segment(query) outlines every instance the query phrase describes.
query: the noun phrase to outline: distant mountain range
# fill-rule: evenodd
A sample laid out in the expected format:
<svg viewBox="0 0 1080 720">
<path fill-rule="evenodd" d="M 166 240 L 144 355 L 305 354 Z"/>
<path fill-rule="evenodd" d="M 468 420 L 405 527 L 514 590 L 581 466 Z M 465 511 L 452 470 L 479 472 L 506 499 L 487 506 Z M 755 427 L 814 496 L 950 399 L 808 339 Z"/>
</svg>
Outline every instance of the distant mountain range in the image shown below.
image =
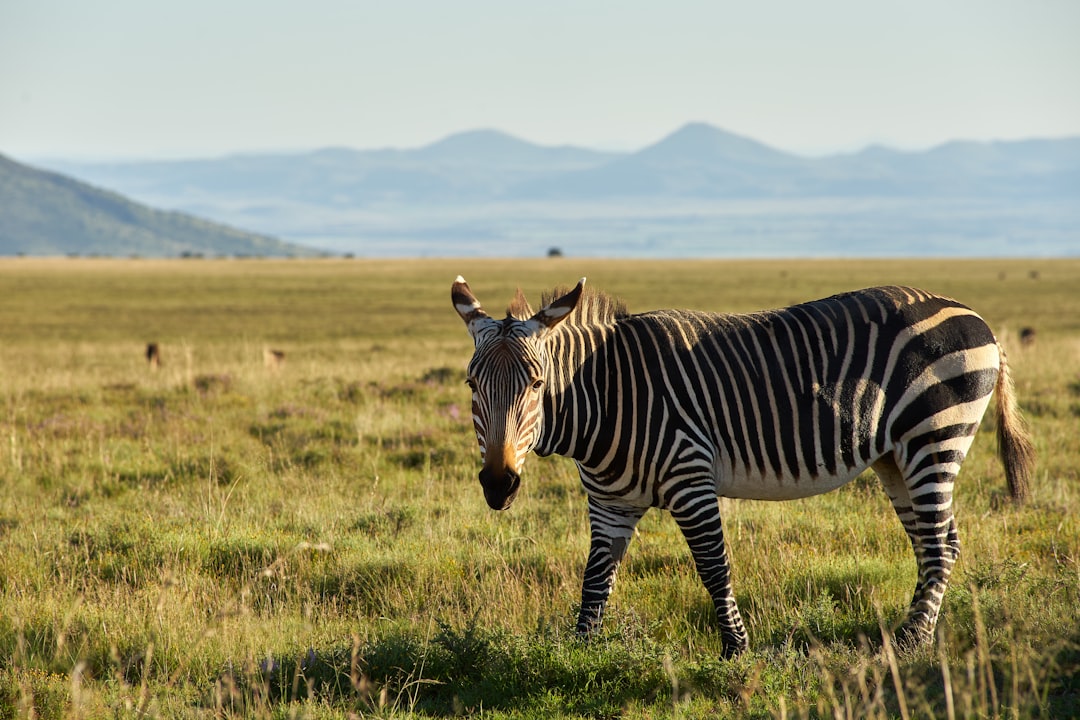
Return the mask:
<svg viewBox="0 0 1080 720">
<path fill-rule="evenodd" d="M 314 254 L 310 248 L 292 245 L 268 236 L 253 234 L 177 212 L 156 210 L 131 201 L 119 195 L 55 173 L 38 170 L 0 155 L 0 255 L 103 255 L 112 256 L 253 255 L 276 256 Z"/>
<path fill-rule="evenodd" d="M 981 197 L 1006 195 L 1077 196 L 1080 191 L 1080 138 L 996 143 L 952 142 L 923 152 L 905 153 L 876 147 L 854 154 L 815 158 L 799 157 L 703 124 L 691 124 L 644 150 L 585 169 L 526 183 L 516 190 L 520 197 L 597 198 L 632 197 L 726 198 L 921 197 Z"/>
<path fill-rule="evenodd" d="M 875 146 L 857 153 L 811 159 L 787 153 L 709 125 L 692 123 L 638 152 L 622 153 L 534 145 L 494 130 L 469 131 L 418 149 L 358 150 L 331 148 L 306 153 L 245 155 L 196 160 L 111 163 L 51 162 L 50 167 L 157 206 L 188 212 L 304 244 L 364 255 L 534 255 L 551 246 L 579 255 L 817 255 L 876 254 L 1080 255 L 1080 138 L 1002 142 L 952 142 L 924 151 L 908 153 Z"/>
<path fill-rule="evenodd" d="M 496 131 L 474 131 L 453 136 L 428 146 L 411 150 L 390 149 L 363 151 L 341 148 L 328 148 L 300 154 L 239 155 L 213 159 L 89 164 L 53 161 L 49 167 L 137 197 L 168 201 L 224 203 L 226 199 L 357 207 L 389 202 L 478 202 L 506 197 L 520 183 L 594 168 L 619 155 L 569 147 L 544 148 Z"/>
</svg>

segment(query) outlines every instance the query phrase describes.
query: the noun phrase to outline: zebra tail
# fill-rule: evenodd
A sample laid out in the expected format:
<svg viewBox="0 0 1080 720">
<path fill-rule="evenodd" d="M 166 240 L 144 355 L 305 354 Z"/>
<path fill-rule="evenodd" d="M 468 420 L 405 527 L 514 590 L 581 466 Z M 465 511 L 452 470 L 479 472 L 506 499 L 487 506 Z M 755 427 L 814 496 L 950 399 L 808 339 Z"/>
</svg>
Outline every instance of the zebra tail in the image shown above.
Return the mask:
<svg viewBox="0 0 1080 720">
<path fill-rule="evenodd" d="M 997 433 L 998 453 L 1004 467 L 1010 495 L 1016 502 L 1022 502 L 1027 498 L 1029 491 L 1029 481 L 1036 458 L 1035 450 L 1016 402 L 1013 381 L 1009 371 L 1004 348 L 998 343 L 1000 359 L 1000 369 L 996 384 L 997 402 Z"/>
</svg>

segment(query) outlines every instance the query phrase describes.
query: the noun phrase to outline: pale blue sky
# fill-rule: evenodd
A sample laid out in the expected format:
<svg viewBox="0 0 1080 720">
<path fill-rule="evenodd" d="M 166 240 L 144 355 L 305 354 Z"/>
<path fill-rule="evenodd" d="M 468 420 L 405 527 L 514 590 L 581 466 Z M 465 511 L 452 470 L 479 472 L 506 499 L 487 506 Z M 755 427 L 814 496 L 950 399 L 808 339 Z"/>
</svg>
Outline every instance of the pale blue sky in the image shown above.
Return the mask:
<svg viewBox="0 0 1080 720">
<path fill-rule="evenodd" d="M 859 0 L 700 2 L 454 0 L 450 1 L 242 0 L 0 0 L 0 152 L 20 158 L 184 157 L 272 149 L 416 147 L 466 129 L 497 128 L 534 142 L 625 149 L 641 148 L 690 121 L 708 122 L 790 151 L 817 154 L 879 142 L 902 148 L 924 148 L 953 138 L 1007 139 L 1080 135 L 1080 3 L 1076 0 L 913 0 L 889 4 Z"/>
</svg>

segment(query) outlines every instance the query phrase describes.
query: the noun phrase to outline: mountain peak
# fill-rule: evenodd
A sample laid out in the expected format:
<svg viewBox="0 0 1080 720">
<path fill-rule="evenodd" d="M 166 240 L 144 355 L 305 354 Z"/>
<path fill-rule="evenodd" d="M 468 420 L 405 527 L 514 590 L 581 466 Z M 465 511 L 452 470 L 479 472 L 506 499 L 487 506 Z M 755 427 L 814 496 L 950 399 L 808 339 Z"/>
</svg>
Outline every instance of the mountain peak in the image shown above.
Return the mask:
<svg viewBox="0 0 1080 720">
<path fill-rule="evenodd" d="M 501 131 L 492 129 L 476 129 L 453 134 L 419 149 L 425 155 L 437 157 L 442 156 L 455 156 L 461 154 L 521 152 L 532 152 L 540 147 Z"/>
<path fill-rule="evenodd" d="M 796 164 L 801 161 L 797 157 L 770 147 L 752 139 L 733 133 L 703 122 L 693 122 L 685 125 L 653 145 L 639 152 L 637 156 L 650 161 L 672 162 L 719 163 L 746 165 L 759 165 Z"/>
<path fill-rule="evenodd" d="M 736 134 L 722 129 L 709 123 L 698 121 L 696 122 L 689 122 L 685 124 L 669 134 L 665 139 L 669 140 L 675 138 L 707 139 L 719 137 L 742 138 Z"/>
<path fill-rule="evenodd" d="M 530 169 L 530 173 L 541 167 L 569 170 L 596 165 L 610 158 L 612 154 L 569 146 L 545 146 L 526 141 L 501 131 L 490 129 L 478 129 L 455 134 L 414 151 L 416 157 L 423 161 L 438 164 L 461 166 L 486 166 L 505 170 L 509 168 Z"/>
</svg>

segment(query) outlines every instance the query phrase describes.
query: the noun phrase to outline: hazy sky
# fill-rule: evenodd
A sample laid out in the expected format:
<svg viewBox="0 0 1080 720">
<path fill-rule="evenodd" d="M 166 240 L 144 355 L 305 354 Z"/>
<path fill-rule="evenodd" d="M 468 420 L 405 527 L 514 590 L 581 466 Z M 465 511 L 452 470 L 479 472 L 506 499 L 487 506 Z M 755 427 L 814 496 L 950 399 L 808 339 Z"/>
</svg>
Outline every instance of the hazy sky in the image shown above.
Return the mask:
<svg viewBox="0 0 1080 720">
<path fill-rule="evenodd" d="M 704 121 L 790 151 L 817 154 L 879 142 L 902 148 L 924 148 L 953 138 L 1004 139 L 1080 135 L 1080 0 L 909 0 L 890 4 L 857 0 L 656 1 L 364 0 L 183 0 L 0 0 L 0 153 L 26 158 L 175 157 L 270 149 L 415 147 L 466 129 L 497 128 L 534 142 L 637 150 L 691 121 Z"/>
</svg>

